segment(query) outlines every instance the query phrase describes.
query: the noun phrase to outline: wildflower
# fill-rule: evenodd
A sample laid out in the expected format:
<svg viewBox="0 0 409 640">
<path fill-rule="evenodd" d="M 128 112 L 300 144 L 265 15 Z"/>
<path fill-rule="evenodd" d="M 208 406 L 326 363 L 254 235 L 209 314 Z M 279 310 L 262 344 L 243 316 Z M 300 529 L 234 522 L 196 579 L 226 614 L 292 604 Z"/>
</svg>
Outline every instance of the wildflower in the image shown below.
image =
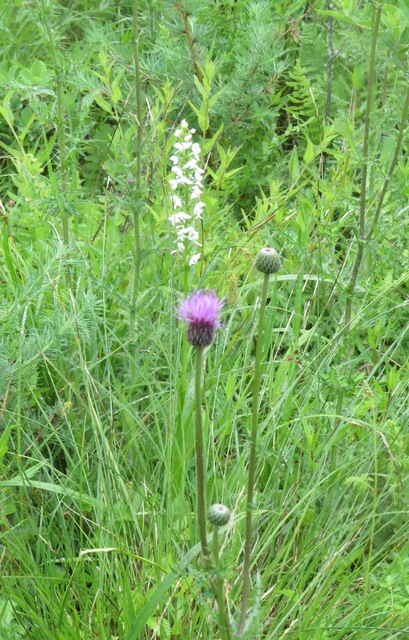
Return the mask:
<svg viewBox="0 0 409 640">
<path fill-rule="evenodd" d="M 188 342 L 194 346 L 204 347 L 209 346 L 212 342 L 217 328 L 221 326 L 219 318 L 220 310 L 225 304 L 223 300 L 220 300 L 214 291 L 200 290 L 180 301 L 176 314 L 179 319 L 188 323 L 187 334 Z"/>
<path fill-rule="evenodd" d="M 170 198 L 174 212 L 169 217 L 170 224 L 175 227 L 177 251 L 171 254 L 181 254 L 192 253 L 189 258 L 189 266 L 196 265 L 200 258 L 200 254 L 191 252 L 193 245 L 200 246 L 198 232 L 194 226 L 195 220 L 202 219 L 203 212 L 205 205 L 201 198 L 203 190 L 203 180 L 204 170 L 198 165 L 201 154 L 200 144 L 191 141 L 196 129 L 190 128 L 186 120 L 182 120 L 179 127 L 174 134 L 177 139 L 174 145 L 174 153 L 169 157 L 172 162 L 171 176 L 169 182 L 172 192 Z"/>
</svg>

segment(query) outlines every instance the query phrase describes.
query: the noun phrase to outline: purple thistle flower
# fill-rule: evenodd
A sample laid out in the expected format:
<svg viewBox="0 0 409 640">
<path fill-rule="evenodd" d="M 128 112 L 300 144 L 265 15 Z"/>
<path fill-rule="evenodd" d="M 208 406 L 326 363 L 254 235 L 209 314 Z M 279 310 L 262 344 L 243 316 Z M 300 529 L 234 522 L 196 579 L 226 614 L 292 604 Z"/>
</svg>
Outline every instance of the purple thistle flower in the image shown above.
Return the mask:
<svg viewBox="0 0 409 640">
<path fill-rule="evenodd" d="M 225 302 L 219 299 L 215 291 L 200 290 L 180 301 L 176 314 L 179 319 L 188 323 L 187 334 L 187 340 L 191 345 L 203 347 L 208 346 L 212 343 L 216 329 L 221 326 L 219 319 L 220 309 L 224 306 Z"/>
</svg>

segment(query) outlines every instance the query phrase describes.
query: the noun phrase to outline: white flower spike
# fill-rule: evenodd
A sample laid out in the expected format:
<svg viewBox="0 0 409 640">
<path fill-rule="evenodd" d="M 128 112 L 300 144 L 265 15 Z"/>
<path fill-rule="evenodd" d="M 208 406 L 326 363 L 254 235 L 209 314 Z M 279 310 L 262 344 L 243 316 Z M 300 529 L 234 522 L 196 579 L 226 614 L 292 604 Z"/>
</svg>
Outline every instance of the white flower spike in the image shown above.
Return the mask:
<svg viewBox="0 0 409 640">
<path fill-rule="evenodd" d="M 173 145 L 174 153 L 170 157 L 172 164 L 171 172 L 173 176 L 169 178 L 169 184 L 173 192 L 170 197 L 173 209 L 173 213 L 169 217 L 170 224 L 176 228 L 176 241 L 177 251 L 172 251 L 172 255 L 180 254 L 187 257 L 191 254 L 188 260 L 189 266 L 194 266 L 200 260 L 201 254 L 192 252 L 193 246 L 201 246 L 199 242 L 199 233 L 193 224 L 197 219 L 202 219 L 205 206 L 201 199 L 203 188 L 203 179 L 204 171 L 199 165 L 201 154 L 200 144 L 192 141 L 192 137 L 196 130 L 189 127 L 187 122 L 184 118 L 174 133 L 177 140 Z"/>
</svg>

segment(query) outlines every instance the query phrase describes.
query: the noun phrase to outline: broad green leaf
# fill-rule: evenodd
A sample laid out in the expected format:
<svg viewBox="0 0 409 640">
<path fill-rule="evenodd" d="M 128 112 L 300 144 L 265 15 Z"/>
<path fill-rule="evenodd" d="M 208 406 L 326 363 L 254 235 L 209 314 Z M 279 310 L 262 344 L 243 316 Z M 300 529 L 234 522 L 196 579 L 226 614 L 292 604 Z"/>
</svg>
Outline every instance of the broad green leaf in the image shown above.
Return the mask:
<svg viewBox="0 0 409 640">
<path fill-rule="evenodd" d="M 293 182 L 296 181 L 299 176 L 300 171 L 299 166 L 299 162 L 298 157 L 297 148 L 298 147 L 294 146 L 290 156 L 289 167 L 290 175 Z"/>
</svg>

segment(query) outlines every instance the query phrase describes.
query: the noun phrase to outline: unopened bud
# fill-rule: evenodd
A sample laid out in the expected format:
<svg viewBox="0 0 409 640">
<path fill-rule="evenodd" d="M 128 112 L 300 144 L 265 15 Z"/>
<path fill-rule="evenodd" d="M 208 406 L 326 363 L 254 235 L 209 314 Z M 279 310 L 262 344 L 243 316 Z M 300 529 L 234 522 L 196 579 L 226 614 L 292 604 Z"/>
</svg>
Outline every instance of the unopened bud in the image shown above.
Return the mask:
<svg viewBox="0 0 409 640">
<path fill-rule="evenodd" d="M 208 519 L 211 524 L 218 527 L 226 525 L 228 523 L 231 516 L 231 512 L 229 508 L 222 504 L 213 504 L 208 511 Z"/>
<path fill-rule="evenodd" d="M 274 248 L 264 248 L 259 251 L 257 256 L 255 265 L 258 270 L 263 273 L 267 274 L 271 274 L 276 272 L 280 269 L 281 265 L 281 260 L 279 255 Z"/>
</svg>

